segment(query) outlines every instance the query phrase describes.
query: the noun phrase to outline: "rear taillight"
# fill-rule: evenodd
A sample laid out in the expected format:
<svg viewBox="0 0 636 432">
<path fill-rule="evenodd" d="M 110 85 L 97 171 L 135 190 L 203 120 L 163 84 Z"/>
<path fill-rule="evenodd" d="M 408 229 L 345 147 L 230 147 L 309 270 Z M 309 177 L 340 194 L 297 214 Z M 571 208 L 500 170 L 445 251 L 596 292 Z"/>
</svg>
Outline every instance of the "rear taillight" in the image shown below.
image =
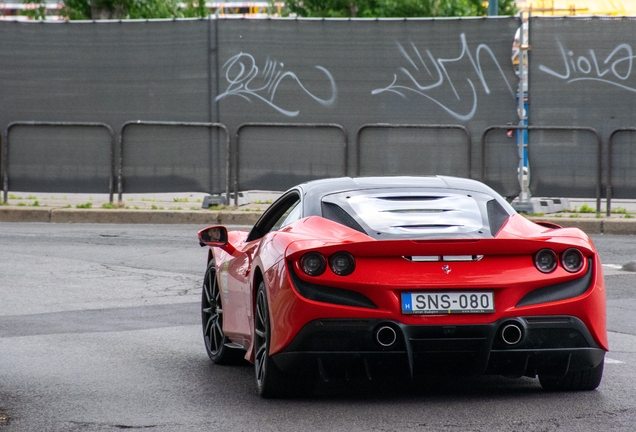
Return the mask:
<svg viewBox="0 0 636 432">
<path fill-rule="evenodd" d="M 561 256 L 561 263 L 564 268 L 569 272 L 574 273 L 580 271 L 584 264 L 584 259 L 582 254 L 579 250 L 574 248 L 570 248 L 563 252 Z"/>
<path fill-rule="evenodd" d="M 536 268 L 540 271 L 544 273 L 549 273 L 555 270 L 557 266 L 557 257 L 555 252 L 550 249 L 542 249 L 536 253 L 534 257 L 534 261 Z"/>
<path fill-rule="evenodd" d="M 355 267 L 355 259 L 351 254 L 347 252 L 342 251 L 334 254 L 330 256 L 329 261 L 329 265 L 332 271 L 337 275 L 341 276 L 345 276 L 350 274 L 354 271 Z"/>
<path fill-rule="evenodd" d="M 318 276 L 322 274 L 326 269 L 326 261 L 325 257 L 321 254 L 317 252 L 309 252 L 301 257 L 300 262 L 300 267 L 307 275 L 312 276 Z"/>
</svg>

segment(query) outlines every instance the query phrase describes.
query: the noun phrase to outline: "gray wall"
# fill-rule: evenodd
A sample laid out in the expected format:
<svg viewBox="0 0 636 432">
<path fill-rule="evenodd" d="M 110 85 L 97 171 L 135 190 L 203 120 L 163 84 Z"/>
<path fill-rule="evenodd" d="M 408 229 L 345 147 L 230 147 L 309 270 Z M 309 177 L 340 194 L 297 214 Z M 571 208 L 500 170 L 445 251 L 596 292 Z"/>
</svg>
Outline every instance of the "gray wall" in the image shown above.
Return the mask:
<svg viewBox="0 0 636 432">
<path fill-rule="evenodd" d="M 53 23 L 0 22 L 0 129 L 16 121 L 101 122 L 111 126 L 118 144 L 121 125 L 132 120 L 221 123 L 228 127 L 231 146 L 228 154 L 224 130 L 189 126 L 128 126 L 123 135 L 123 152 L 103 131 L 82 127 L 13 127 L 3 139 L 3 173 L 11 190 L 66 192 L 108 190 L 108 176 L 121 172 L 124 192 L 193 191 L 224 192 L 229 182 L 241 189 L 284 189 L 300 181 L 341 175 L 442 174 L 480 178 L 484 156 L 485 180 L 503 194 L 512 197 L 518 192 L 516 141 L 499 129 L 486 135 L 486 155 L 481 154 L 481 133 L 490 126 L 518 123 L 516 94 L 518 82 L 510 61 L 512 38 L 520 23 L 517 17 L 465 19 L 351 20 L 270 20 L 224 19 L 135 22 Z M 612 131 L 632 125 L 636 80 L 632 75 L 633 54 L 629 35 L 634 33 L 636 21 L 628 19 L 558 19 L 538 17 L 530 21 L 529 120 L 531 126 L 571 126 L 597 129 L 602 137 L 602 157 L 599 161 L 596 137 L 592 131 L 530 131 L 531 190 L 538 195 L 593 196 L 599 183 L 596 174 L 602 168 L 604 189 L 611 181 L 616 196 L 636 197 L 636 152 L 631 151 L 636 134 L 627 131 L 614 136 L 612 155 L 607 151 Z M 451 128 L 361 127 L 378 123 L 396 125 L 447 125 Z M 259 123 L 296 124 L 292 127 L 263 126 Z M 298 124 L 327 125 L 298 128 Z"/>
</svg>

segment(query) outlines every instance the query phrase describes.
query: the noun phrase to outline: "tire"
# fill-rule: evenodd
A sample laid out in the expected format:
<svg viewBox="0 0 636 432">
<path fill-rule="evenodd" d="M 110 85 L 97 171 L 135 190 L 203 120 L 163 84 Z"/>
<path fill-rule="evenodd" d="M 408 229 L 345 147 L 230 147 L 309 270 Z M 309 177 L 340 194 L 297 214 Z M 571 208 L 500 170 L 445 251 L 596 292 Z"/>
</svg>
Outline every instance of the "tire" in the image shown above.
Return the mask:
<svg viewBox="0 0 636 432">
<path fill-rule="evenodd" d="M 209 262 L 204 278 L 202 290 L 201 310 L 203 335 L 207 354 L 214 363 L 225 365 L 237 364 L 241 362 L 245 352 L 239 349 L 231 348 L 225 345 L 231 342 L 225 335 L 223 331 L 223 310 L 221 300 L 221 294 L 216 275 L 216 271 L 214 261 Z"/>
<path fill-rule="evenodd" d="M 280 371 L 272 359 L 269 354 L 269 349 L 271 337 L 271 331 L 269 311 L 265 283 L 261 281 L 257 290 L 256 299 L 254 325 L 255 334 L 254 341 L 254 360 L 256 383 L 260 397 L 267 398 L 296 397 L 305 395 L 309 393 L 313 390 L 313 386 L 309 380 L 305 377 L 292 377 Z"/>
<path fill-rule="evenodd" d="M 557 379 L 540 375 L 539 376 L 540 383 L 544 390 L 551 391 L 588 391 L 595 390 L 600 384 L 602 379 L 604 366 L 604 361 L 603 361 L 597 366 L 586 370 L 575 372 L 568 372 L 563 378 Z"/>
</svg>

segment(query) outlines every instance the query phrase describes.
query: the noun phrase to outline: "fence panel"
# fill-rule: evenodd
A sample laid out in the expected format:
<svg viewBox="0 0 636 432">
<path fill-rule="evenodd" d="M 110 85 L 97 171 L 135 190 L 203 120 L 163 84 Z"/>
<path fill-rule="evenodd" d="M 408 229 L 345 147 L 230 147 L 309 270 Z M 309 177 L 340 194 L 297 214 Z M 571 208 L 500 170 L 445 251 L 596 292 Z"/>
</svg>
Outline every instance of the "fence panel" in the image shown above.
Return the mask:
<svg viewBox="0 0 636 432">
<path fill-rule="evenodd" d="M 216 97 L 222 122 L 232 130 L 246 122 L 338 123 L 352 133 L 368 123 L 417 124 L 456 124 L 464 126 L 475 136 L 493 122 L 503 124 L 518 120 L 516 109 L 516 95 L 518 84 L 510 59 L 514 34 L 519 25 L 518 17 L 476 19 L 298 20 L 282 19 L 260 20 L 219 20 L 219 93 Z M 442 170 L 447 170 L 448 157 L 442 153 L 437 160 Z M 352 145 L 349 150 L 349 161 L 355 163 L 357 158 Z M 277 138 L 273 136 L 267 146 L 274 146 Z M 356 172 L 358 167 L 350 166 L 350 172 Z"/>
<path fill-rule="evenodd" d="M 611 209 L 611 198 L 622 198 L 633 199 L 636 195 L 636 128 L 620 128 L 611 132 L 608 142 L 608 154 L 607 187 L 608 213 Z"/>
<path fill-rule="evenodd" d="M 266 190 L 285 190 L 299 183 L 322 178 L 343 176 L 347 174 L 348 145 L 347 132 L 343 127 L 337 124 L 285 123 L 248 123 L 239 126 L 237 133 L 235 191 L 255 189 Z"/>
<path fill-rule="evenodd" d="M 121 200 L 124 190 L 128 193 L 161 192 L 214 192 L 221 191 L 226 192 L 229 201 L 229 178 L 230 150 L 229 131 L 225 125 L 218 123 L 131 121 L 123 125 L 120 132 L 120 164 L 118 180 L 119 199 Z"/>
<path fill-rule="evenodd" d="M 519 166 L 520 156 L 515 134 L 511 132 L 517 129 L 526 129 L 522 126 L 500 125 L 498 126 L 490 126 L 483 131 L 481 137 L 481 170 L 480 179 L 502 195 L 510 199 L 517 197 L 521 191 L 521 186 L 519 180 Z"/>
<path fill-rule="evenodd" d="M 83 122 L 28 122 L 12 122 L 5 130 L 2 151 L 3 199 L 7 203 L 8 191 L 80 193 L 109 193 L 111 203 L 113 198 L 115 163 L 115 139 L 113 129 L 108 125 L 103 123 Z"/>
<path fill-rule="evenodd" d="M 599 132 L 591 128 L 530 126 L 528 136 L 529 141 L 528 150 L 528 159 L 530 170 L 530 191 L 534 196 L 584 198 L 596 197 L 598 214 L 601 207 L 602 179 L 602 140 Z"/>
<path fill-rule="evenodd" d="M 376 175 L 447 175 L 465 177 L 471 177 L 472 146 L 470 132 L 464 126 L 456 125 L 384 124 L 365 124 L 356 133 L 356 159 L 357 175 L 369 176 Z"/>
<path fill-rule="evenodd" d="M 636 100 L 636 69 L 632 67 L 635 47 L 632 36 L 636 31 L 636 18 L 628 17 L 532 17 L 530 23 L 529 120 L 531 125 L 574 126 L 595 128 L 605 140 L 611 131 L 621 127 L 632 127 L 634 122 L 633 109 Z M 570 154 L 568 159 L 577 158 L 577 154 Z"/>
</svg>

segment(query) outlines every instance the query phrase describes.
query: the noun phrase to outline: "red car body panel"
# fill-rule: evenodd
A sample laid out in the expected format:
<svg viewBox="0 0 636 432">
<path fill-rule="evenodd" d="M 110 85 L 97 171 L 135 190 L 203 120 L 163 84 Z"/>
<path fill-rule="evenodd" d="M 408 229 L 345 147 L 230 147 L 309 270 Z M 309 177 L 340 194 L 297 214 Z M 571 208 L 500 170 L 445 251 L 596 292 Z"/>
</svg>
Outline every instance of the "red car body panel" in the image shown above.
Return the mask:
<svg viewBox="0 0 636 432">
<path fill-rule="evenodd" d="M 224 364 L 241 355 L 255 364 L 257 385 L 262 396 L 279 395 L 307 379 L 379 375 L 399 371 L 414 376 L 440 372 L 536 377 L 544 388 L 555 390 L 594 390 L 601 382 L 605 352 L 609 349 L 606 327 L 606 296 L 602 265 L 592 241 L 582 230 L 545 223 L 535 223 L 516 213 L 506 200 L 484 184 L 468 179 L 435 176 L 431 177 L 345 178 L 313 181 L 292 188 L 271 205 L 248 233 L 215 226 L 199 231 L 200 244 L 210 246 L 202 299 L 202 324 L 207 353 L 214 362 Z"/>
<path fill-rule="evenodd" d="M 298 221 L 259 240 L 246 243 L 247 232 L 230 232 L 230 242 L 240 253 L 235 258 L 219 248 L 213 248 L 217 270 L 220 275 L 223 292 L 227 292 L 223 330 L 234 341 L 248 348 L 246 357 L 249 361 L 252 355 L 254 298 L 256 273 L 260 272 L 268 288 L 272 330 L 270 353 L 274 354 L 284 349 L 305 325 L 313 320 L 329 318 L 369 318 L 392 319 L 408 325 L 453 325 L 490 323 L 509 317 L 552 315 L 574 316 L 582 320 L 600 347 L 608 351 L 605 309 L 605 289 L 601 264 L 593 244 L 579 229 L 549 229 L 531 222 L 519 215 L 512 215 L 494 239 L 436 240 L 375 240 L 361 233 L 321 217 L 313 216 Z M 431 315 L 403 315 L 400 306 L 400 292 L 417 291 L 489 290 L 494 292 L 495 313 Z M 308 282 L 360 292 L 372 300 L 379 308 L 373 309 L 324 303 L 304 298 L 294 289 L 287 267 L 290 262 L 298 277 Z M 548 303 L 519 307 L 515 306 L 524 295 L 538 288 L 579 278 L 592 264 L 592 287 L 581 296 Z M 308 276 L 300 269 L 298 258 L 309 250 L 320 251 L 327 256 L 337 251 L 349 251 L 356 259 L 356 269 L 351 275 L 343 277 L 328 271 L 317 277 Z M 577 247 L 589 260 L 578 273 L 569 273 L 560 266 L 551 274 L 544 274 L 535 269 L 531 254 L 548 246 L 558 253 L 570 247 Z M 412 255 L 485 255 L 480 261 L 449 263 L 452 269 L 448 274 L 441 270 L 442 262 L 411 262 L 402 257 Z"/>
</svg>

